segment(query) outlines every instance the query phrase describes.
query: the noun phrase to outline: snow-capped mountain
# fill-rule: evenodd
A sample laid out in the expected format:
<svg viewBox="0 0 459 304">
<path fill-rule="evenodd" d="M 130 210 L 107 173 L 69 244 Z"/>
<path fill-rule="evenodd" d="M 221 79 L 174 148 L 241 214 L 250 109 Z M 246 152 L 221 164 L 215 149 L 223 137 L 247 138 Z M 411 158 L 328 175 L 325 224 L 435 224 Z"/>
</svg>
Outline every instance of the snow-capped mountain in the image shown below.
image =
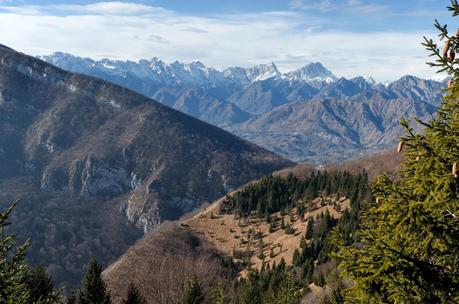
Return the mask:
<svg viewBox="0 0 459 304">
<path fill-rule="evenodd" d="M 198 61 L 186 64 L 176 61 L 169 64 L 157 58 L 135 62 L 104 59 L 97 61 L 61 53 L 39 58 L 64 69 L 101 78 L 139 92 L 162 103 L 212 124 L 222 127 L 242 137 L 296 161 L 326 162 L 348 157 L 364 151 L 388 148 L 401 131 L 399 120 L 403 117 L 411 118 L 415 115 L 422 118 L 428 118 L 430 114 L 440 103 L 446 86 L 446 79 L 431 80 L 410 76 L 385 84 L 375 82 L 371 77 L 339 78 L 319 62 L 314 62 L 287 73 L 281 73 L 274 63 L 257 65 L 251 68 L 233 67 L 221 71 L 208 67 Z"/>
<path fill-rule="evenodd" d="M 330 83 L 338 79 L 336 76 L 319 62 L 311 63 L 297 70 L 284 74 L 282 74 L 274 63 L 266 64 L 260 64 L 250 68 L 234 67 L 227 68 L 223 71 L 219 71 L 213 68 L 207 67 L 202 63 L 198 61 L 187 64 L 178 61 L 168 64 L 161 60 L 155 57 L 149 60 L 143 59 L 137 62 L 129 61 L 123 61 L 104 59 L 98 61 L 88 58 L 83 58 L 60 52 L 56 52 L 51 55 L 37 57 L 40 59 L 65 69 L 84 74 L 104 74 L 106 79 L 111 76 L 117 78 L 135 78 L 149 80 L 164 85 L 213 85 L 217 86 L 222 85 L 226 86 L 231 85 L 236 85 L 242 87 L 247 86 L 254 82 L 266 80 L 272 78 L 284 78 L 290 81 L 301 81 L 314 83 L 321 82 Z"/>
<path fill-rule="evenodd" d="M 245 72 L 247 77 L 252 83 L 258 81 L 262 81 L 267 79 L 280 77 L 282 75 L 279 71 L 274 63 L 270 63 L 272 64 L 262 64 L 255 66 L 251 68 L 245 69 Z"/>
<path fill-rule="evenodd" d="M 329 70 L 325 67 L 319 62 L 315 62 L 308 64 L 297 70 L 287 73 L 286 77 L 291 80 L 301 80 L 307 82 L 323 82 L 330 83 L 336 81 L 337 77 Z"/>
</svg>

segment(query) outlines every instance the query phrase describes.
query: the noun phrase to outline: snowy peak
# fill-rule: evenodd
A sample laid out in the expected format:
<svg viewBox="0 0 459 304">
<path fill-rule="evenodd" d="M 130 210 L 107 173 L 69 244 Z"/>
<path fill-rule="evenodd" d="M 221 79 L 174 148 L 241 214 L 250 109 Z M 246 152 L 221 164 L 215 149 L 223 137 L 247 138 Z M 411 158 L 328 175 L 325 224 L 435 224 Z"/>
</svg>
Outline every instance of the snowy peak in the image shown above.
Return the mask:
<svg viewBox="0 0 459 304">
<path fill-rule="evenodd" d="M 329 70 L 325 67 L 319 62 L 315 62 L 308 64 L 297 70 L 287 73 L 286 77 L 291 80 L 300 80 L 308 82 L 325 82 L 330 83 L 336 81 L 337 77 Z"/>
<path fill-rule="evenodd" d="M 269 64 L 261 64 L 245 70 L 247 78 L 252 82 L 260 81 L 265 80 L 270 78 L 274 78 L 281 77 L 282 75 L 277 68 L 277 66 L 273 63 Z"/>
<path fill-rule="evenodd" d="M 224 70 L 223 73 L 224 77 L 231 80 L 244 86 L 250 83 L 250 81 L 247 76 L 247 72 L 246 69 L 239 67 L 231 67 L 229 68 Z"/>
</svg>

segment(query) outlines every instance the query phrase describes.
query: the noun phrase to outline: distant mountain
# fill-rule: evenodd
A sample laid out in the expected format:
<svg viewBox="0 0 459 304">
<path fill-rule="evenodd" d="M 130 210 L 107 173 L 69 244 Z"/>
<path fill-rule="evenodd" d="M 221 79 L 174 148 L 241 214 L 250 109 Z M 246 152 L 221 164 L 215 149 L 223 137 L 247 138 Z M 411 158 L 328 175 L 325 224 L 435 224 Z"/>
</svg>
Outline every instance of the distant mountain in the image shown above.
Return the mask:
<svg viewBox="0 0 459 304">
<path fill-rule="evenodd" d="M 434 108 L 439 105 L 446 86 L 446 78 L 436 79 L 441 81 L 421 79 L 413 76 L 405 76 L 398 80 L 386 84 L 376 83 L 371 77 L 339 78 L 319 62 L 310 63 L 297 70 L 282 74 L 274 63 L 247 68 L 237 67 L 228 68 L 221 72 L 205 66 L 199 62 L 184 64 L 176 62 L 169 65 L 156 58 L 137 62 L 128 62 L 104 60 L 94 61 L 60 53 L 56 53 L 42 58 L 65 69 L 102 78 L 132 89 L 174 108 L 242 136 L 295 161 L 305 161 L 317 163 L 328 162 L 350 157 L 376 149 L 386 149 L 394 145 L 387 138 L 395 138 L 400 134 L 399 119 L 406 115 L 410 119 L 415 113 L 421 117 L 428 117 Z M 352 125 L 380 124 L 379 120 L 371 121 L 372 118 L 384 120 L 385 127 L 374 133 L 373 146 L 360 143 L 359 134 L 352 139 L 343 131 L 347 129 L 334 129 L 333 126 L 342 124 L 343 119 L 338 115 L 327 118 L 328 128 L 321 127 L 322 139 L 313 140 L 290 135 L 296 132 L 305 133 L 297 128 L 305 123 L 297 116 L 298 121 L 292 125 L 291 115 L 304 115 L 301 119 L 320 120 L 323 113 L 339 112 L 342 102 L 348 102 L 351 109 L 358 104 L 370 108 L 377 104 L 383 104 L 391 114 L 380 113 L 367 119 L 352 115 L 346 123 Z M 315 112 L 317 105 L 327 103 L 327 110 Z M 284 109 L 294 109 L 304 111 L 290 114 Z"/>
<path fill-rule="evenodd" d="M 197 87 L 173 88 L 168 88 L 166 87 L 159 90 L 151 97 L 156 100 L 160 100 L 165 104 L 171 107 L 215 125 L 222 126 L 228 126 L 245 121 L 251 117 L 252 115 L 242 110 L 236 105 L 232 103 L 220 100 L 210 94 L 207 90 Z"/>
<path fill-rule="evenodd" d="M 142 95 L 100 79 L 67 72 L 42 61 L 0 46 L 0 184 L 0 207 L 5 207 L 11 200 L 21 197 L 23 201 L 18 211 L 20 234 L 33 239 L 30 258 L 33 263 L 43 263 L 58 282 L 77 283 L 89 258 L 94 256 L 104 263 L 111 261 L 144 233 L 166 220 L 174 220 L 205 202 L 210 201 L 247 182 L 293 163 L 266 150 L 213 126 L 161 104 Z M 206 108 L 208 114 L 213 105 L 231 114 L 232 106 L 215 104 L 210 101 Z M 188 106 L 193 104 L 193 92 L 187 92 L 190 102 L 182 100 Z M 203 75 L 199 71 L 190 69 L 192 75 Z M 104 61 L 106 68 L 111 69 L 111 62 Z M 198 111 L 200 107 L 190 108 L 189 111 Z"/>
<path fill-rule="evenodd" d="M 376 95 L 363 102 L 360 97 L 352 98 L 326 98 L 311 101 L 307 103 L 303 102 L 289 103 L 281 106 L 268 113 L 231 127 L 230 131 L 270 149 L 275 152 L 301 162 L 313 160 L 319 163 L 325 163 L 332 159 L 339 161 L 356 157 L 363 153 L 367 154 L 386 149 L 395 145 L 402 131 L 399 121 L 404 117 L 416 117 L 427 118 L 436 110 L 435 106 L 427 103 L 406 98 L 386 99 Z"/>
<path fill-rule="evenodd" d="M 310 83 L 320 83 L 324 82 L 329 83 L 336 81 L 337 77 L 329 70 L 323 66 L 320 62 L 314 62 L 303 67 L 297 70 L 290 72 L 285 75 L 288 79 L 293 80 L 299 80 L 304 81 Z"/>
</svg>

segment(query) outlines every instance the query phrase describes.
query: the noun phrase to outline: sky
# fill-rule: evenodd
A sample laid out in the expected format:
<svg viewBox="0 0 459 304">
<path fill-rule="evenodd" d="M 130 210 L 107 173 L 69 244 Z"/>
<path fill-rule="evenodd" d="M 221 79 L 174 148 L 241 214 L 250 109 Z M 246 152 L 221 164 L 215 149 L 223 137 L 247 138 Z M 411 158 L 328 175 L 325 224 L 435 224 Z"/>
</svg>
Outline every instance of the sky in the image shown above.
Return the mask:
<svg viewBox="0 0 459 304">
<path fill-rule="evenodd" d="M 451 18 L 446 8 L 451 2 L 447 0 L 235 0 L 162 0 L 117 2 L 37 0 L 0 0 L 0 43 L 31 55 L 47 55 L 57 51 L 95 59 L 137 60 L 157 57 L 167 62 L 178 60 L 184 62 L 201 61 L 206 65 L 220 70 L 232 66 L 248 67 L 259 64 L 274 62 L 281 72 L 287 72 L 301 67 L 311 62 L 319 61 L 340 77 L 370 76 L 379 81 L 391 81 L 408 74 L 428 78 L 434 76 L 436 71 L 426 65 L 428 52 L 420 45 L 424 36 L 437 40 L 433 25 L 435 17 L 442 23 L 448 23 L 454 32 L 458 22 Z"/>
</svg>

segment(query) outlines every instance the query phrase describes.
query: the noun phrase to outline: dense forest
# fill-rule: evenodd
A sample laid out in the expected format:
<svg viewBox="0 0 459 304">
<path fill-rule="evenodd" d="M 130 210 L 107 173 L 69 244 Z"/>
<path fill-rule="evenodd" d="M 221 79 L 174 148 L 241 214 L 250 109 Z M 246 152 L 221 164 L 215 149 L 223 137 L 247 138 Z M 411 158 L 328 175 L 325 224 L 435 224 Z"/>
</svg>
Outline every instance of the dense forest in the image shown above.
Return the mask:
<svg viewBox="0 0 459 304">
<path fill-rule="evenodd" d="M 247 186 L 232 196 L 227 196 L 221 207 L 221 212 L 226 213 L 236 212 L 243 217 L 249 216 L 252 212 L 256 211 L 258 216 L 265 217 L 276 212 L 289 209 L 292 207 L 298 207 L 301 211 L 305 211 L 312 199 L 325 195 L 336 194 L 350 198 L 353 203 L 353 209 L 359 210 L 358 202 L 360 198 L 367 193 L 368 185 L 368 178 L 366 172 L 356 175 L 352 175 L 346 172 L 336 172 L 316 171 L 307 176 L 299 178 L 290 173 L 286 178 L 271 176 L 267 176 L 263 178 L 258 182 Z"/>
</svg>

